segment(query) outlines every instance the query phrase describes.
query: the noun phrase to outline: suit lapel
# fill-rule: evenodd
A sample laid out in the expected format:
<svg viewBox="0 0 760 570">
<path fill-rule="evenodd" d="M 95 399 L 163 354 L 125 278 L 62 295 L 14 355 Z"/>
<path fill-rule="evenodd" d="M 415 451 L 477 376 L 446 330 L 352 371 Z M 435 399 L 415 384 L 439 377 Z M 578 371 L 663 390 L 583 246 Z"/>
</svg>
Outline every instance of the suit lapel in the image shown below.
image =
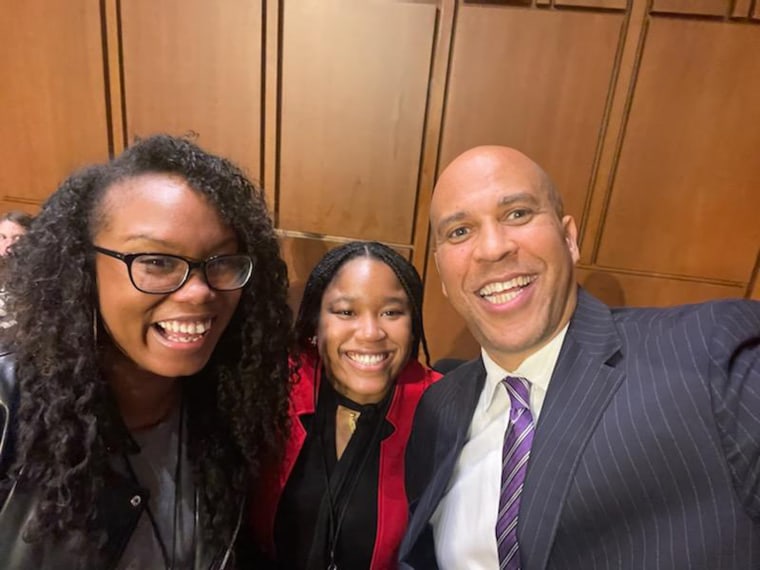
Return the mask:
<svg viewBox="0 0 760 570">
<path fill-rule="evenodd" d="M 521 500 L 518 534 L 523 567 L 532 570 L 542 570 L 546 567 L 563 506 L 581 455 L 600 418 L 623 379 L 623 373 L 614 367 L 621 357 L 619 339 L 608 307 L 580 290 L 578 303 L 553 374 L 534 436 L 530 461 Z"/>
<path fill-rule="evenodd" d="M 433 407 L 438 410 L 435 416 L 436 424 L 431 424 L 425 434 L 431 442 L 435 442 L 435 450 L 432 479 L 416 504 L 412 506 L 413 512 L 404 542 L 410 549 L 426 528 L 430 519 L 446 491 L 460 453 L 466 441 L 472 417 L 485 381 L 485 371 L 481 358 L 460 367 L 439 381 L 429 390 L 431 397 L 435 391 L 435 400 Z M 402 552 L 406 549 L 402 545 Z"/>
<path fill-rule="evenodd" d="M 454 392 L 448 396 L 443 404 L 444 408 L 440 417 L 454 428 L 453 438 L 439 442 L 437 449 L 440 459 L 436 461 L 437 469 L 432 485 L 435 491 L 432 497 L 434 501 L 435 508 L 448 487 L 449 482 L 460 453 L 466 441 L 472 417 L 485 381 L 485 370 L 481 359 L 477 359 L 463 370 L 461 376 L 456 383 Z"/>
</svg>

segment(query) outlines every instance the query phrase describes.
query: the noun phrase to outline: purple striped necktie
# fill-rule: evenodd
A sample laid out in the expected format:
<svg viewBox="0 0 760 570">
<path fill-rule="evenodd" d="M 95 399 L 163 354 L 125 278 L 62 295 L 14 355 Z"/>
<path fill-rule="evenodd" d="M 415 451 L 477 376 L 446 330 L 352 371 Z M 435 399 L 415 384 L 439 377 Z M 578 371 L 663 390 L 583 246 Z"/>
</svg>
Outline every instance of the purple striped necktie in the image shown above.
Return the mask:
<svg viewBox="0 0 760 570">
<path fill-rule="evenodd" d="M 529 406 L 529 384 L 525 378 L 507 376 L 502 382 L 506 389 L 511 401 L 510 416 L 503 443 L 501 487 L 498 516 L 495 529 L 500 570 L 520 570 L 521 566 L 517 535 L 517 528 L 520 499 L 528 463 L 534 430 L 533 418 Z"/>
</svg>

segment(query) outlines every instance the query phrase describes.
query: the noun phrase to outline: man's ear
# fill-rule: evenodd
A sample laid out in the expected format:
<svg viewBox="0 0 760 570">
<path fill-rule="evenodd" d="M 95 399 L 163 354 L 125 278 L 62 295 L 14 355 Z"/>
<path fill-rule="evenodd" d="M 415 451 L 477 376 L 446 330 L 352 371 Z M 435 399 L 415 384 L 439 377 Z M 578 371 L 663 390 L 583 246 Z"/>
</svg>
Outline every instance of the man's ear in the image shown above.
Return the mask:
<svg viewBox="0 0 760 570">
<path fill-rule="evenodd" d="M 565 215 L 562 220 L 563 229 L 565 236 L 565 240 L 572 259 L 574 263 L 578 262 L 580 257 L 578 244 L 577 241 L 578 233 L 576 224 L 574 218 L 570 215 Z"/>
</svg>

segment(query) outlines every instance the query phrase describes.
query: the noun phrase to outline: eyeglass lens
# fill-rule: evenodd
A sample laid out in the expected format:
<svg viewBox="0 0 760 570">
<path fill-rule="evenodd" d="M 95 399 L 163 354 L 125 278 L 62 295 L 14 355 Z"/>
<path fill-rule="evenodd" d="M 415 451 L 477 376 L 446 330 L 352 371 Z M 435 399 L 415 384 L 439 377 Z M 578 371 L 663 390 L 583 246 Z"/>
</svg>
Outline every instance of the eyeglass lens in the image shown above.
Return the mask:
<svg viewBox="0 0 760 570">
<path fill-rule="evenodd" d="M 176 257 L 161 255 L 147 254 L 136 257 L 133 261 L 131 267 L 132 279 L 135 285 L 140 289 L 147 292 L 165 292 L 177 289 L 183 284 L 189 271 L 189 266 L 186 261 Z M 219 290 L 232 290 L 240 288 L 246 284 L 252 269 L 250 257 L 241 255 L 231 255 L 212 259 L 205 264 L 205 277 L 210 287 Z"/>
</svg>

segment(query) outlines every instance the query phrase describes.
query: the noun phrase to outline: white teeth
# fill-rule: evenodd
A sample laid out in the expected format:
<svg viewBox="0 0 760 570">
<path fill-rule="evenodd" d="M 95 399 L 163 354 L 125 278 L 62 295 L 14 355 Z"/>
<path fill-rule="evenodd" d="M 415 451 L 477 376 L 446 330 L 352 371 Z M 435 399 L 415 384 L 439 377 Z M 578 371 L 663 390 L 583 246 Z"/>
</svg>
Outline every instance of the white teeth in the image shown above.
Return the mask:
<svg viewBox="0 0 760 570">
<path fill-rule="evenodd" d="M 156 324 L 167 333 L 179 333 L 189 335 L 202 335 L 211 327 L 211 319 L 203 321 L 190 322 L 173 320 L 159 321 Z"/>
<path fill-rule="evenodd" d="M 172 334 L 166 334 L 166 338 L 173 342 L 186 343 L 190 343 L 195 342 L 203 338 L 202 335 L 194 335 L 180 336 L 176 336 Z"/>
<path fill-rule="evenodd" d="M 522 275 L 506 281 L 490 283 L 479 290 L 478 294 L 489 302 L 496 304 L 504 303 L 514 298 L 520 294 L 521 288 L 526 286 L 535 280 L 535 276 Z"/>
<path fill-rule="evenodd" d="M 484 297 L 485 300 L 493 304 L 502 304 L 507 302 L 515 298 L 521 294 L 521 289 L 516 289 L 518 290 L 508 292 L 501 294 L 488 296 Z"/>
<path fill-rule="evenodd" d="M 377 364 L 386 359 L 387 355 L 386 353 L 374 354 L 369 354 L 350 352 L 345 354 L 352 360 L 364 365 L 372 365 Z"/>
</svg>

